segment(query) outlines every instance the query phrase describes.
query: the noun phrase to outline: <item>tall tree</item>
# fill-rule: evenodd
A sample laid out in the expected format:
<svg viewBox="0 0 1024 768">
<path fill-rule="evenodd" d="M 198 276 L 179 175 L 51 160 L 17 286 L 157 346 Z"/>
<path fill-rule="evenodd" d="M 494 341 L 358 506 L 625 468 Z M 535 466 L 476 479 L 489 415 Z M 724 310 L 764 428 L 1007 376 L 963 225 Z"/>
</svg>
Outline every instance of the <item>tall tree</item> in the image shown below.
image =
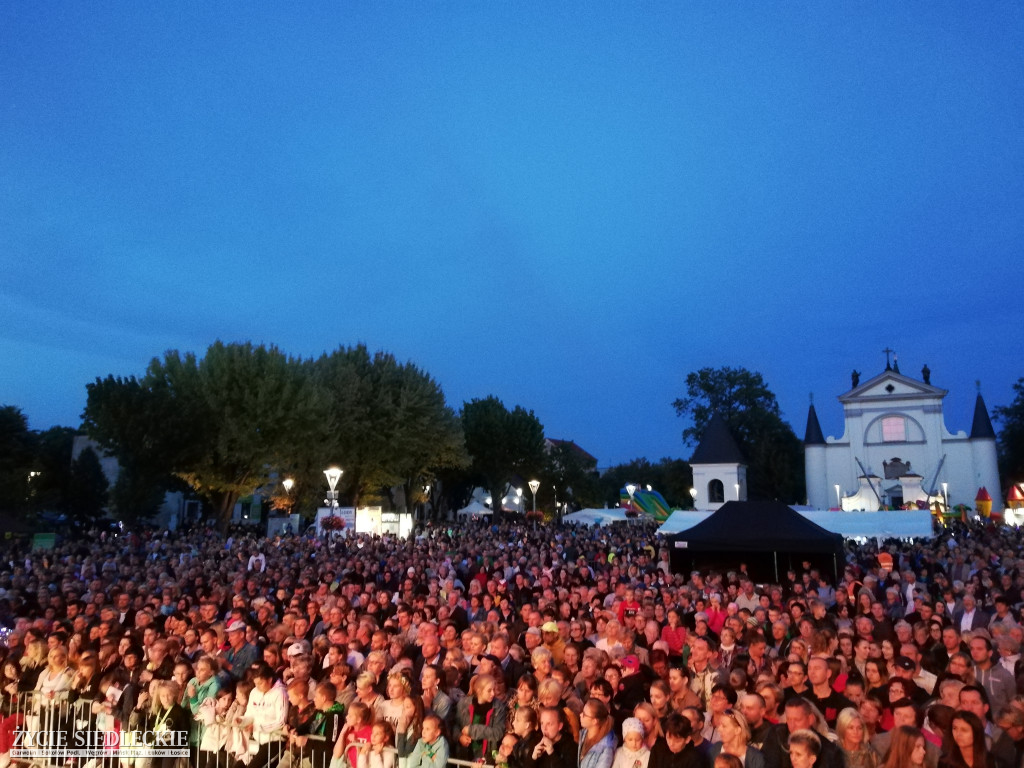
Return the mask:
<svg viewBox="0 0 1024 768">
<path fill-rule="evenodd" d="M 1024 482 L 1024 376 L 1014 384 L 1015 398 L 1009 406 L 1002 406 L 994 408 L 994 415 L 1001 428 L 998 434 L 1000 473 L 1005 484 Z"/>
<path fill-rule="evenodd" d="M 466 448 L 471 458 L 470 472 L 491 494 L 496 517 L 500 517 L 501 498 L 507 485 L 514 476 L 531 477 L 538 475 L 544 469 L 545 461 L 543 426 L 533 412 L 517 406 L 510 412 L 497 397 L 491 396 L 483 399 L 475 399 L 463 405 L 461 416 Z"/>
<path fill-rule="evenodd" d="M 712 415 L 717 412 L 722 415 L 748 460 L 747 481 L 749 498 L 753 500 L 772 500 L 797 501 L 805 495 L 802 444 L 789 425 L 782 418 L 777 400 L 760 374 L 743 368 L 704 368 L 686 377 L 687 396 L 672 402 L 678 416 L 691 418 L 692 424 L 683 433 L 684 442 L 693 446 L 697 443 Z"/>
<path fill-rule="evenodd" d="M 271 481 L 277 470 L 303 451 L 306 442 L 324 438 L 329 422 L 325 401 L 300 362 L 274 347 L 256 346 L 250 343 L 226 344 L 218 341 L 209 347 L 201 362 L 193 355 L 168 352 L 164 359 L 151 362 L 145 382 L 155 389 L 170 391 L 202 432 L 182 448 L 176 473 L 198 492 L 210 498 L 222 528 L 226 528 L 238 498 Z"/>
<path fill-rule="evenodd" d="M 0 407 L 0 511 L 19 513 L 28 509 L 30 490 L 29 473 L 33 471 L 34 447 L 34 438 L 28 426 L 27 418 L 19 408 L 9 405 Z"/>
<path fill-rule="evenodd" d="M 323 444 L 329 424 L 322 398 L 300 362 L 271 347 L 215 342 L 200 361 L 195 355 L 170 351 L 161 359 L 153 359 L 143 380 L 107 378 L 90 386 L 85 416 L 86 428 L 125 465 L 140 464 L 143 476 L 158 467 L 175 474 L 211 503 L 221 527 L 226 528 L 238 498 L 269 482 L 278 467 L 284 466 L 311 444 Z M 124 494 L 137 499 L 141 494 Z"/>
<path fill-rule="evenodd" d="M 110 496 L 113 514 L 120 520 L 132 523 L 145 520 L 156 513 L 166 492 L 176 486 L 173 473 L 182 466 L 190 443 L 200 439 L 202 420 L 196 419 L 177 394 L 167 387 L 141 381 L 133 376 L 127 378 L 108 376 L 87 385 L 87 402 L 83 417 L 83 428 L 105 451 L 116 458 L 120 469 Z"/>
<path fill-rule="evenodd" d="M 95 524 L 105 516 L 109 484 L 102 469 L 98 455 L 92 448 L 85 448 L 71 464 L 69 482 L 69 519 L 79 530 L 83 530 Z"/>
<path fill-rule="evenodd" d="M 596 460 L 588 456 L 573 443 L 566 441 L 562 441 L 553 445 L 546 455 L 545 479 L 550 481 L 544 485 L 552 486 L 558 499 L 578 508 L 596 505 L 601 497 L 601 492 L 596 464 Z"/>
<path fill-rule="evenodd" d="M 39 473 L 31 479 L 33 508 L 40 511 L 45 510 L 65 514 L 69 514 L 70 484 L 70 472 L 75 432 L 72 428 L 56 426 L 35 435 L 34 470 Z"/>
</svg>

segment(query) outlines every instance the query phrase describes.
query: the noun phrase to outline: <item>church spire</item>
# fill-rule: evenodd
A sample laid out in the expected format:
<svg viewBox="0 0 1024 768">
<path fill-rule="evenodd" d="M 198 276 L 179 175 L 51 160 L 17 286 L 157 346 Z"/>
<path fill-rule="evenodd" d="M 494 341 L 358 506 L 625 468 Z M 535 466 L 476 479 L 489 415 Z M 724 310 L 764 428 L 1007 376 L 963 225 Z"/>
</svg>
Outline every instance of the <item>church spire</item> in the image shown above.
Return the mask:
<svg viewBox="0 0 1024 768">
<path fill-rule="evenodd" d="M 804 442 L 805 446 L 812 445 L 825 445 L 825 440 L 818 420 L 813 402 L 811 402 L 809 408 Z"/>
<path fill-rule="evenodd" d="M 996 437 L 989 415 L 982 396 L 979 390 L 976 400 L 971 432 L 970 439 L 995 439 Z"/>
</svg>

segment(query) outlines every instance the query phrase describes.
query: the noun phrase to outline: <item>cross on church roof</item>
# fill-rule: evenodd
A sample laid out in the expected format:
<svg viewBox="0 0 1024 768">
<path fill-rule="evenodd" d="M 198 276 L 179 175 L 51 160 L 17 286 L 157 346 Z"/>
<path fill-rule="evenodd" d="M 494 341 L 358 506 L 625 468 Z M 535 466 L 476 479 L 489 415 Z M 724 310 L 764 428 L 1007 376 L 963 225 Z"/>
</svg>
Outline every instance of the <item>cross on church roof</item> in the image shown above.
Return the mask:
<svg viewBox="0 0 1024 768">
<path fill-rule="evenodd" d="M 895 351 L 887 346 L 883 351 L 886 355 L 886 370 L 891 370 L 892 368 L 890 359 L 890 355 L 895 353 Z"/>
</svg>

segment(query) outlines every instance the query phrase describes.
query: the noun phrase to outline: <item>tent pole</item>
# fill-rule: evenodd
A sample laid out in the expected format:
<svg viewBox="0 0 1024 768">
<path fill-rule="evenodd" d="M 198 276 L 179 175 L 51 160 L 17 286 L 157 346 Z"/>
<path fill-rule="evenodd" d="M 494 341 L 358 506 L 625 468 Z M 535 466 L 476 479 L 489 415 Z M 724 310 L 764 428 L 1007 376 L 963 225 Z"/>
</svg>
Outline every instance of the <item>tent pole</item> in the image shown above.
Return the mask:
<svg viewBox="0 0 1024 768">
<path fill-rule="evenodd" d="M 778 564 L 777 551 L 773 551 L 774 568 L 775 576 L 775 582 L 779 584 L 779 577 Z"/>
</svg>

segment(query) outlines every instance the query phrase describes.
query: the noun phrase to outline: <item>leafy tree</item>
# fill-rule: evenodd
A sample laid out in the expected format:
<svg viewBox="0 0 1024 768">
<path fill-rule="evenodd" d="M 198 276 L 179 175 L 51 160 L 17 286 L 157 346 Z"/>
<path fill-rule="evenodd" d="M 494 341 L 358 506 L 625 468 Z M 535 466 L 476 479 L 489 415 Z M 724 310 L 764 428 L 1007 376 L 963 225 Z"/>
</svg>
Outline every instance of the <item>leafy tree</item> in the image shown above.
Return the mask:
<svg viewBox="0 0 1024 768">
<path fill-rule="evenodd" d="M 324 444 L 329 426 L 323 402 L 300 361 L 288 357 L 274 347 L 215 342 L 200 361 L 195 355 L 169 351 L 163 359 L 153 359 L 143 379 L 101 379 L 89 388 L 85 417 L 86 429 L 118 458 L 131 477 L 151 480 L 171 472 L 210 501 L 221 527 L 226 528 L 238 498 L 269 482 L 275 471 L 314 444 Z M 148 502 L 158 484 L 115 488 L 116 504 Z"/>
<path fill-rule="evenodd" d="M 29 506 L 29 473 L 33 470 L 34 440 L 25 415 L 19 408 L 9 405 L 0 407 L 0 511 L 15 513 L 27 510 Z"/>
<path fill-rule="evenodd" d="M 1024 376 L 1014 384 L 1015 398 L 1009 406 L 1002 406 L 994 408 L 994 416 L 1001 426 L 998 437 L 1000 472 L 1006 483 L 1017 483 L 1024 482 Z"/>
<path fill-rule="evenodd" d="M 683 432 L 684 442 L 693 446 L 697 443 L 712 415 L 717 412 L 722 415 L 748 460 L 747 480 L 749 497 L 753 500 L 780 499 L 792 502 L 804 496 L 804 477 L 802 444 L 788 424 L 782 418 L 777 400 L 759 373 L 740 368 L 702 368 L 686 377 L 687 395 L 672 402 L 678 416 L 691 418 L 693 424 Z"/>
<path fill-rule="evenodd" d="M 71 464 L 69 476 L 69 520 L 80 530 L 90 527 L 104 517 L 108 494 L 109 483 L 103 472 L 99 458 L 93 448 L 85 448 Z"/>
<path fill-rule="evenodd" d="M 601 498 L 601 490 L 595 460 L 587 456 L 571 442 L 563 441 L 555 444 L 547 453 L 544 477 L 549 481 L 543 485 L 553 489 L 559 500 L 568 500 L 578 508 L 596 506 Z"/>
<path fill-rule="evenodd" d="M 199 439 L 200 422 L 192 419 L 189 411 L 179 397 L 167 387 L 130 377 L 126 378 L 108 376 L 87 385 L 87 402 L 83 417 L 83 428 L 104 450 L 117 459 L 120 470 L 109 496 L 114 517 L 127 522 L 137 522 L 147 519 L 157 512 L 166 492 L 176 486 L 173 474 L 180 465 L 189 441 Z"/>
<path fill-rule="evenodd" d="M 186 433 L 190 440 L 175 447 L 178 457 L 175 470 L 194 490 L 210 498 L 222 528 L 226 528 L 238 498 L 270 482 L 277 469 L 308 448 L 309 441 L 324 443 L 329 422 L 323 397 L 298 360 L 289 357 L 275 347 L 254 346 L 250 343 L 226 344 L 218 341 L 209 347 L 201 362 L 191 354 L 183 356 L 174 351 L 151 363 L 144 382 L 156 391 L 170 393 L 191 419 L 191 428 Z"/>
<path fill-rule="evenodd" d="M 489 490 L 493 500 L 496 517 L 500 517 L 500 502 L 505 488 L 514 476 L 534 477 L 541 473 L 545 465 L 544 436 L 542 425 L 533 412 L 518 406 L 510 412 L 497 397 L 490 396 L 484 399 L 475 399 L 463 405 L 461 416 L 466 448 L 471 458 L 470 474 Z"/>
<path fill-rule="evenodd" d="M 371 355 L 364 345 L 340 349 L 319 359 L 313 366 L 318 385 L 324 389 L 334 430 L 328 441 L 329 456 L 345 470 L 339 487 L 356 507 L 368 494 L 379 494 L 394 486 L 403 486 L 407 504 L 415 503 L 422 491 L 423 480 L 440 468 L 461 466 L 467 463 L 460 424 L 454 411 L 446 405 L 443 390 L 433 378 L 410 362 L 400 364 L 392 354 L 379 351 Z"/>
<path fill-rule="evenodd" d="M 70 428 L 57 426 L 35 435 L 34 458 L 33 467 L 39 474 L 33 478 L 31 484 L 33 508 L 38 511 L 51 511 L 69 515 L 69 506 L 71 478 L 72 452 L 76 431 Z"/>
</svg>

